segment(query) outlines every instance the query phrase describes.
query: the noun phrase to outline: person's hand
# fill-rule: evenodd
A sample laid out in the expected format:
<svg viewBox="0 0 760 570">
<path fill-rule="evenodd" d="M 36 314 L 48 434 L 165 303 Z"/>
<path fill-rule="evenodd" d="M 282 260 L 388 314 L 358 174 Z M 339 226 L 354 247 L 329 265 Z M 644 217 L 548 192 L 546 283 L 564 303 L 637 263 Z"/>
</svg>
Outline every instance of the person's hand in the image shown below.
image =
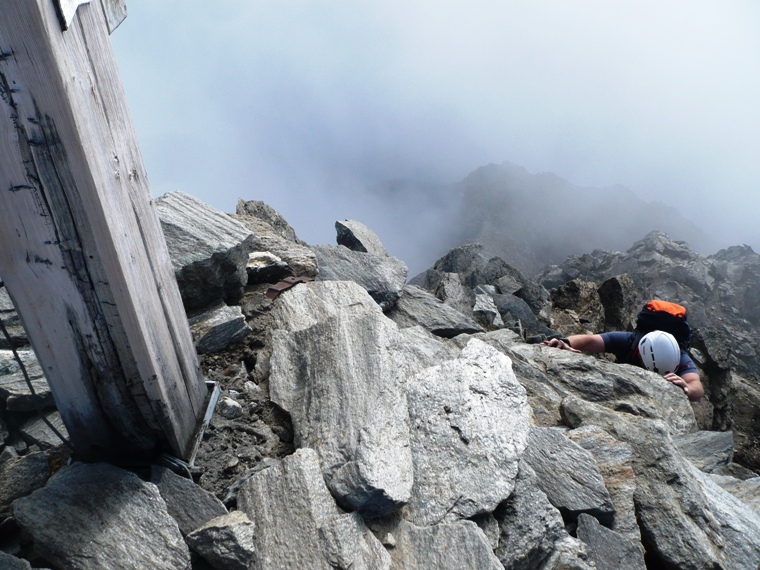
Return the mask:
<svg viewBox="0 0 760 570">
<path fill-rule="evenodd" d="M 687 382 L 682 378 L 674 373 L 669 373 L 663 376 L 664 379 L 681 388 L 688 397 L 689 394 L 689 386 Z"/>
<path fill-rule="evenodd" d="M 558 338 L 551 339 L 542 341 L 541 345 L 557 348 L 563 350 L 567 350 L 571 352 L 577 353 L 581 353 L 581 351 L 570 346 L 569 344 Z"/>
</svg>

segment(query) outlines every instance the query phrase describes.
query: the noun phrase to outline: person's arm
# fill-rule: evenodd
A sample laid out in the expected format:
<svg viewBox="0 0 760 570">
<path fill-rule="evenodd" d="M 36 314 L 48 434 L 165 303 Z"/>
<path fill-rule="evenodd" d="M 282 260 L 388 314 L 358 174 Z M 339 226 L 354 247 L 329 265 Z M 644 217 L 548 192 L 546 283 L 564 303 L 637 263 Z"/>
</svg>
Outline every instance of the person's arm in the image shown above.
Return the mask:
<svg viewBox="0 0 760 570">
<path fill-rule="evenodd" d="M 686 372 L 679 376 L 679 375 L 672 373 L 664 375 L 664 379 L 680 387 L 687 396 L 690 401 L 699 401 L 704 395 L 704 390 L 698 373 L 692 372 Z"/>
<path fill-rule="evenodd" d="M 572 335 L 565 339 L 554 339 L 543 341 L 543 345 L 571 351 L 571 352 L 596 353 L 604 352 L 605 348 L 604 341 L 601 335 Z"/>
</svg>

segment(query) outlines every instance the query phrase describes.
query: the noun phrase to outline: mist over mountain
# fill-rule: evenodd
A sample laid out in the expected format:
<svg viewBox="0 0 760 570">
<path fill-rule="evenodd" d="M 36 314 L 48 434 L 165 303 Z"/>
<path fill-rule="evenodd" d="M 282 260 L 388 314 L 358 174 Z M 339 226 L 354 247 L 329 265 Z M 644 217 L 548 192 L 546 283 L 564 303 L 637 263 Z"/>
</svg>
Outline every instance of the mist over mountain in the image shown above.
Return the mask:
<svg viewBox="0 0 760 570">
<path fill-rule="evenodd" d="M 534 274 L 547 265 L 561 263 L 566 257 L 601 249 L 623 252 L 632 243 L 654 230 L 663 231 L 674 239 L 687 242 L 691 248 L 705 254 L 714 253 L 713 239 L 694 222 L 685 218 L 675 207 L 661 203 L 644 201 L 631 190 L 621 186 L 597 188 L 580 187 L 552 173 L 532 174 L 522 167 L 508 162 L 480 167 L 459 182 L 436 194 L 442 201 L 426 216 L 440 215 L 445 217 L 434 225 L 428 221 L 424 230 L 429 242 L 442 247 L 453 247 L 466 243 L 483 243 L 485 255 L 500 257 L 527 274 Z M 430 196 L 429 190 L 409 194 L 403 201 L 416 214 L 427 211 L 419 206 L 423 195 Z M 392 188 L 408 190 L 414 186 L 396 183 Z M 386 192 L 389 197 L 395 194 L 387 187 Z"/>
</svg>

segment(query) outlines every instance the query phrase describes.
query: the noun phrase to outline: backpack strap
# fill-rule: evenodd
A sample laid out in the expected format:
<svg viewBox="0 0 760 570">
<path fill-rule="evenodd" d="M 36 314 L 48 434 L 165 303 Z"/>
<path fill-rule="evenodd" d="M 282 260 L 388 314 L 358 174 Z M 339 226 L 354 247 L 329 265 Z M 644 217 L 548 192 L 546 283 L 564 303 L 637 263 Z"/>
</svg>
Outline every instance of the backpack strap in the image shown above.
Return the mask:
<svg viewBox="0 0 760 570">
<path fill-rule="evenodd" d="M 623 363 L 633 364 L 637 363 L 635 358 L 638 354 L 638 345 L 641 339 L 645 334 L 638 330 L 633 332 L 634 333 L 630 347 L 628 352 Z"/>
</svg>

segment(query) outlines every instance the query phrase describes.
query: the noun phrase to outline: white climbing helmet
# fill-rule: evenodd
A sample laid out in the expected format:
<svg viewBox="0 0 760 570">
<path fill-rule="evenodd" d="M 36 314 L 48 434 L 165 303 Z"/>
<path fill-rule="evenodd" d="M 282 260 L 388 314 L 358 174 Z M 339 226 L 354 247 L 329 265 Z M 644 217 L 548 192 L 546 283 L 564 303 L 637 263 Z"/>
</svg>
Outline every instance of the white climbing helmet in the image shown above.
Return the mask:
<svg viewBox="0 0 760 570">
<path fill-rule="evenodd" d="M 644 366 L 649 370 L 664 376 L 665 374 L 674 373 L 680 363 L 680 348 L 674 336 L 669 333 L 657 330 L 648 333 L 641 338 L 638 345 L 639 353 Z"/>
</svg>

